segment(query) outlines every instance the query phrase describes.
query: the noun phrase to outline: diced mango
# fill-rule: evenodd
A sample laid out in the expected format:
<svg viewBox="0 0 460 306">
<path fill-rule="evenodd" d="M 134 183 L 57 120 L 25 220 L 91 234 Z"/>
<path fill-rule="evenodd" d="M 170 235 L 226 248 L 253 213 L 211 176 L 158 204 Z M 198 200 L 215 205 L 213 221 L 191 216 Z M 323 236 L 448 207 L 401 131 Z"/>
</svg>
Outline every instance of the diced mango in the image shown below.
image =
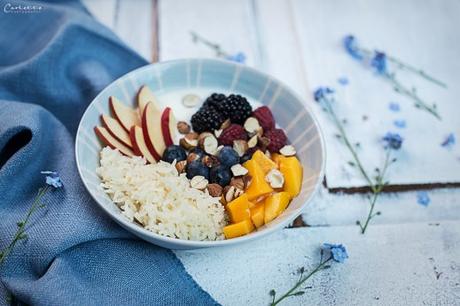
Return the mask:
<svg viewBox="0 0 460 306">
<path fill-rule="evenodd" d="M 251 232 L 255 229 L 253 224 L 250 219 L 226 226 L 223 229 L 224 234 L 227 240 L 228 239 L 233 238 L 245 235 Z"/>
<path fill-rule="evenodd" d="M 258 150 L 254 153 L 253 154 L 251 159 L 255 161 L 260 167 L 263 171 L 265 175 L 267 173 L 271 170 L 277 167 L 276 166 L 276 165 L 274 161 L 273 161 L 268 157 L 260 150 Z"/>
<path fill-rule="evenodd" d="M 250 219 L 250 214 L 249 203 L 250 203 L 246 194 L 245 193 L 243 194 L 226 205 L 226 208 L 232 223 L 237 223 L 247 219 Z"/>
<path fill-rule="evenodd" d="M 285 210 L 289 203 L 290 199 L 290 194 L 287 192 L 280 192 L 275 194 L 274 194 L 269 197 L 265 200 L 264 215 L 264 220 L 265 224 L 266 224 L 274 219 L 278 216 Z"/>
<path fill-rule="evenodd" d="M 273 190 L 270 186 L 265 180 L 265 174 L 262 169 L 256 161 L 251 159 L 244 163 L 243 166 L 248 170 L 251 177 L 251 181 L 245 192 L 245 193 L 250 201 L 257 198 L 261 196 L 272 192 Z"/>
<path fill-rule="evenodd" d="M 278 169 L 280 165 L 280 163 L 282 158 L 284 158 L 284 156 L 278 153 L 273 153 L 271 156 L 271 157 L 273 161 L 277 166 Z"/>
<path fill-rule="evenodd" d="M 251 215 L 251 219 L 254 225 L 258 228 L 264 225 L 264 202 L 260 202 L 262 203 L 259 203 L 252 208 L 250 210 Z"/>
<path fill-rule="evenodd" d="M 302 183 L 303 170 L 302 166 L 299 161 L 295 156 L 290 157 L 283 157 L 280 161 L 280 170 L 283 174 L 285 179 L 284 187 L 284 191 L 288 192 L 292 198 L 298 195 L 300 191 Z"/>
</svg>

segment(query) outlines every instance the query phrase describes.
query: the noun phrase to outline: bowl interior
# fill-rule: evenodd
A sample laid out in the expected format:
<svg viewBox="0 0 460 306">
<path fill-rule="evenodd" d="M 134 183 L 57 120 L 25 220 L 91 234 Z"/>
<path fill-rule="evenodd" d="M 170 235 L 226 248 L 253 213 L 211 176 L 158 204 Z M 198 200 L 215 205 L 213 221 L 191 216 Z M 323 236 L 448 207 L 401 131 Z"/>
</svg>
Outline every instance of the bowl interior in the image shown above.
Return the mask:
<svg viewBox="0 0 460 306">
<path fill-rule="evenodd" d="M 272 77 L 245 66 L 226 61 L 210 59 L 184 59 L 152 64 L 133 71 L 118 79 L 102 91 L 92 102 L 82 117 L 76 138 L 76 161 L 82 180 L 95 201 L 118 223 L 135 234 L 153 243 L 172 249 L 206 247 L 232 244 L 253 239 L 269 233 L 286 225 L 299 215 L 322 181 L 325 157 L 322 136 L 317 122 L 309 108 L 288 88 Z M 122 215 L 119 209 L 101 189 L 100 180 L 95 171 L 99 164 L 99 155 L 102 145 L 92 129 L 100 124 L 100 114 L 110 114 L 108 100 L 110 96 L 115 96 L 127 105 L 135 107 L 136 103 L 135 98 L 140 86 L 145 84 L 149 86 L 157 96 L 162 106 L 170 106 L 179 120 L 188 119 L 196 109 L 186 109 L 181 104 L 182 95 L 192 93 L 204 98 L 212 92 L 235 93 L 245 96 L 254 106 L 263 105 L 269 106 L 275 116 L 277 124 L 285 130 L 291 143 L 295 146 L 299 158 L 304 168 L 301 194 L 293 200 L 283 214 L 257 231 L 242 237 L 220 241 L 187 241 L 160 236 L 144 229 L 140 226 L 131 222 Z"/>
</svg>

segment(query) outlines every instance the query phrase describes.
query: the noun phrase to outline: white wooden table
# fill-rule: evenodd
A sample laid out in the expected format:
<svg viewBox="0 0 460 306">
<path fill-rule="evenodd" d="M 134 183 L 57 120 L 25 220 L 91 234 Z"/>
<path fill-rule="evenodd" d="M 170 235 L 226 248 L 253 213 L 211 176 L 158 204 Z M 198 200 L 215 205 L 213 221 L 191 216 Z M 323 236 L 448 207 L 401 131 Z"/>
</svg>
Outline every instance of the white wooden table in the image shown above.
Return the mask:
<svg viewBox="0 0 460 306">
<path fill-rule="evenodd" d="M 211 250 L 183 251 L 176 253 L 194 279 L 219 302 L 225 305 L 265 305 L 270 301 L 268 291 L 273 288 L 282 293 L 298 279 L 294 272 L 301 266 L 312 267 L 318 260 L 318 247 L 322 242 L 344 243 L 351 257 L 344 265 L 337 265 L 314 276 L 305 295 L 285 300 L 287 305 L 460 305 L 460 188 L 439 189 L 429 190 L 430 204 L 426 207 L 418 204 L 416 191 L 388 193 L 381 197 L 377 205 L 382 215 L 374 219 L 366 235 L 362 236 L 354 222 L 367 214 L 368 202 L 364 194 L 332 194 L 324 187 L 303 214 L 302 227 L 290 228 L 249 245 Z M 316 47 L 318 23 L 323 22 L 328 31 L 345 35 L 349 31 L 360 32 L 371 44 L 379 46 L 379 42 L 359 29 L 368 22 L 374 33 L 384 34 L 399 27 L 417 23 L 416 15 L 422 18 L 424 10 L 408 1 L 399 5 L 397 1 L 375 1 L 363 3 L 349 1 L 217 0 L 183 1 L 175 0 L 103 0 L 97 1 L 85 0 L 88 9 L 105 25 L 119 35 L 122 40 L 151 62 L 183 57 L 214 57 L 213 51 L 204 46 L 193 43 L 189 32 L 194 31 L 219 44 L 229 53 L 244 52 L 247 57 L 247 64 L 267 72 L 281 79 L 309 101 L 313 87 L 323 82 L 331 83 L 331 68 L 326 65 L 320 72 L 317 63 L 322 63 L 336 55 L 326 46 Z M 460 155 L 457 148 L 445 153 L 437 148 L 444 157 L 434 159 L 430 148 L 414 152 L 409 139 L 407 149 L 419 163 L 407 164 L 410 169 L 396 170 L 391 179 L 401 184 L 410 183 L 425 184 L 455 181 L 460 175 L 453 169 L 459 166 L 453 162 Z M 342 168 L 344 151 L 331 139 L 327 120 L 320 120 L 325 128 L 329 153 L 327 174 L 339 187 L 349 176 L 352 186 L 359 185 L 359 176 L 348 171 L 344 177 L 335 174 Z M 458 0 L 438 2 L 427 0 L 421 6 L 431 11 L 434 21 L 428 24 L 429 29 L 440 25 L 441 21 L 460 14 Z M 448 117 L 439 130 L 427 135 L 432 138 L 451 130 L 460 136 L 460 123 L 458 119 L 458 106 L 451 106 L 446 102 L 444 107 Z M 426 118 L 417 114 L 410 124 L 416 127 L 407 131 L 408 136 L 427 137 L 421 124 Z M 369 114 L 391 120 L 393 114 L 361 105 Z M 396 20 L 393 27 L 378 23 L 379 17 Z M 378 120 L 368 133 L 386 126 Z M 397 32 L 392 32 L 393 41 L 404 44 Z M 331 19 L 332 10 L 340 10 L 342 17 Z M 430 39 L 424 39 L 427 48 L 435 44 Z M 352 90 L 344 90 L 342 97 L 353 95 Z M 450 118 L 448 106 L 452 108 L 457 117 Z M 425 164 L 434 168 L 418 170 L 420 164 Z M 372 154 L 363 153 L 370 163 L 374 158 Z M 420 62 L 429 66 L 432 62 L 419 58 Z M 458 91 L 453 84 L 450 95 Z M 355 18 L 354 27 L 346 28 Z M 419 10 L 419 15 L 407 13 Z M 359 11 L 358 16 L 353 17 L 353 11 Z M 387 45 L 392 42 L 385 35 Z M 356 69 L 350 66 L 344 72 Z"/>
</svg>

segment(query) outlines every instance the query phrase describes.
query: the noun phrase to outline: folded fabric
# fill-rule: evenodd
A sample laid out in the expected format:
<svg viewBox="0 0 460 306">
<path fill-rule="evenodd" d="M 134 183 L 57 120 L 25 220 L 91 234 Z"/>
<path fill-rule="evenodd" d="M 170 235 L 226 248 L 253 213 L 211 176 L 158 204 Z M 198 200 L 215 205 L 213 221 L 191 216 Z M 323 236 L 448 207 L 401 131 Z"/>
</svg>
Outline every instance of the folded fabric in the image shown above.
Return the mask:
<svg viewBox="0 0 460 306">
<path fill-rule="evenodd" d="M 79 120 L 88 104 L 97 93 L 115 79 L 134 68 L 148 63 L 122 43 L 116 36 L 93 19 L 79 2 L 68 1 L 59 3 L 7 1 L 0 0 L 0 217 L 0 251 L 8 245 L 17 229 L 16 222 L 23 219 L 40 187 L 44 187 L 44 178 L 39 172 L 43 170 L 59 171 L 64 187 L 47 193 L 41 202 L 46 205 L 34 214 L 26 230 L 28 238 L 19 242 L 0 268 L 0 304 L 4 304 L 9 296 L 22 303 L 37 305 L 203 305 L 217 303 L 195 283 L 172 252 L 139 240 L 126 232 L 104 215 L 85 190 L 77 172 L 74 155 L 74 139 Z M 41 6 L 37 12 L 19 12 L 10 9 L 19 6 Z"/>
</svg>

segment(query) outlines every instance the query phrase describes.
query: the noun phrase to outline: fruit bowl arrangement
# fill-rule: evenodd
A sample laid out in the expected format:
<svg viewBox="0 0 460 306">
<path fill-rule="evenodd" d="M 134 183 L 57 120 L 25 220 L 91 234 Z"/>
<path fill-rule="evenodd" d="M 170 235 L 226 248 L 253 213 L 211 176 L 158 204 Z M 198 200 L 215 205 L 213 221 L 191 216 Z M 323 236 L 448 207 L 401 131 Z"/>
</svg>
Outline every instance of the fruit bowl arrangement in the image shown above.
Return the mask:
<svg viewBox="0 0 460 306">
<path fill-rule="evenodd" d="M 172 61 L 143 67 L 128 74 L 113 83 L 96 97 L 82 118 L 77 135 L 76 148 L 77 165 L 85 185 L 98 204 L 120 224 L 140 237 L 159 245 L 175 249 L 203 247 L 232 244 L 260 237 L 286 225 L 298 216 L 321 182 L 324 166 L 324 146 L 319 128 L 312 114 L 292 92 L 277 81 L 248 67 L 224 61 L 198 59 Z"/>
</svg>

